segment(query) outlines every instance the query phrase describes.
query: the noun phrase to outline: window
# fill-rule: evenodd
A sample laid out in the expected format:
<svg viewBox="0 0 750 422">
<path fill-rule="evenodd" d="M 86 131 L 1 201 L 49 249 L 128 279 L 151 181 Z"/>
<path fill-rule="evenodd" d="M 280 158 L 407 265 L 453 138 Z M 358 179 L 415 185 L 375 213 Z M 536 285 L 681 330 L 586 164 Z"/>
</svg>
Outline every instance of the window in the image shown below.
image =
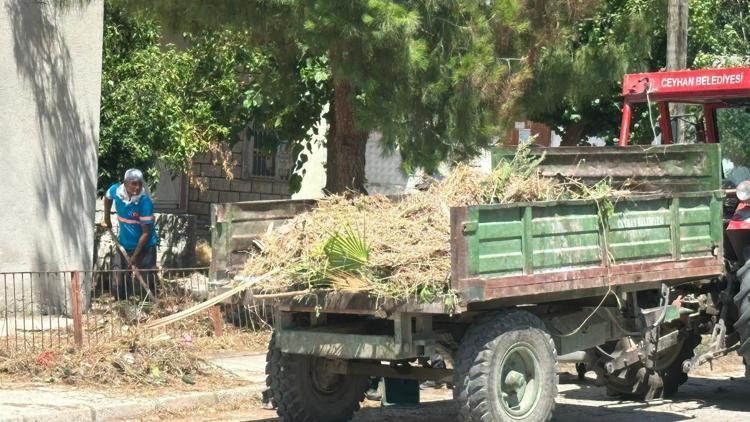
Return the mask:
<svg viewBox="0 0 750 422">
<path fill-rule="evenodd" d="M 243 179 L 252 178 L 272 178 L 282 180 L 288 180 L 291 173 L 292 163 L 290 149 L 288 144 L 282 143 L 273 134 L 266 131 L 251 129 L 248 130 L 243 155 Z"/>
<path fill-rule="evenodd" d="M 249 152 L 250 163 L 248 167 L 250 171 L 248 176 L 253 177 L 275 177 L 275 163 L 276 155 L 274 145 L 276 141 L 271 135 L 264 131 L 250 129 L 248 134 L 249 141 L 246 147 L 245 151 Z"/>
</svg>

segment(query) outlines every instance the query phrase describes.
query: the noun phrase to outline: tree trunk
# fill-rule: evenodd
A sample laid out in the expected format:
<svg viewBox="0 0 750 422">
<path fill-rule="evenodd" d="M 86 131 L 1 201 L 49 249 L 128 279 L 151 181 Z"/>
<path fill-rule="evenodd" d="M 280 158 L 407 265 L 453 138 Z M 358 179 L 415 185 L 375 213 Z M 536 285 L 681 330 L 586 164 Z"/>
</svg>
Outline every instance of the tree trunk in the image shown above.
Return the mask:
<svg viewBox="0 0 750 422">
<path fill-rule="evenodd" d="M 581 123 L 573 123 L 566 127 L 564 132 L 561 138 L 561 142 L 560 146 L 577 146 L 582 139 L 582 135 L 584 130 L 584 125 Z"/>
<path fill-rule="evenodd" d="M 667 70 L 679 70 L 687 68 L 688 32 L 689 18 L 689 4 L 688 0 L 669 0 L 668 5 L 667 40 Z M 685 143 L 685 126 L 683 120 L 677 119 L 673 132 L 674 143 Z M 684 115 L 686 110 L 684 104 L 670 104 L 670 114 L 673 118 Z"/>
<path fill-rule="evenodd" d="M 333 119 L 327 138 L 327 168 L 326 191 L 331 194 L 342 193 L 349 191 L 365 193 L 365 152 L 368 135 L 367 131 L 358 131 L 355 124 L 355 113 L 353 101 L 354 89 L 348 81 L 337 81 L 334 86 Z"/>
</svg>

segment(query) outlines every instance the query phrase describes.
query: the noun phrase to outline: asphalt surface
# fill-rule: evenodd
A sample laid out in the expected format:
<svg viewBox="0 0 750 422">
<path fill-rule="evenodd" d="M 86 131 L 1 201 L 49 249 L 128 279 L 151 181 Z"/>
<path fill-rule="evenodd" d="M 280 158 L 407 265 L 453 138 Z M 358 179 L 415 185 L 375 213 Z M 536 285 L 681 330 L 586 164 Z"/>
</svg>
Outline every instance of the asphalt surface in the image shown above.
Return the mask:
<svg viewBox="0 0 750 422">
<path fill-rule="evenodd" d="M 553 422 L 619 422 L 642 421 L 665 422 L 688 421 L 713 422 L 734 422 L 750 420 L 750 380 L 745 379 L 742 369 L 735 366 L 714 371 L 706 367 L 699 376 L 693 377 L 683 386 L 675 399 L 647 403 L 619 400 L 607 396 L 604 388 L 596 386 L 590 379 L 580 382 L 571 375 L 562 375 Z M 456 417 L 450 389 L 422 391 L 423 403 L 418 408 L 384 409 L 374 402 L 366 402 L 365 407 L 356 414 L 353 422 L 374 422 L 378 421 L 399 422 L 454 422 Z M 233 409 L 208 409 L 198 410 L 182 415 L 171 415 L 170 420 L 185 422 L 208 421 L 232 421 L 239 422 L 252 421 L 275 422 L 279 421 L 274 411 L 262 410 L 257 402 L 253 404 L 242 404 Z"/>
<path fill-rule="evenodd" d="M 275 411 L 262 409 L 259 398 L 264 385 L 264 353 L 211 357 L 212 362 L 247 382 L 241 391 L 234 394 L 220 390 L 208 392 L 172 392 L 170 397 L 135 397 L 127 393 L 83 390 L 58 386 L 31 386 L 27 388 L 0 385 L 0 421 L 16 422 L 29 421 L 72 422 L 90 421 L 199 422 L 211 421 L 234 422 L 259 421 L 278 422 Z M 572 374 L 561 374 L 554 422 L 614 422 L 637 421 L 671 422 L 676 421 L 725 422 L 750 421 L 750 380 L 744 378 L 744 368 L 737 356 L 722 359 L 714 368 L 704 367 L 683 386 L 675 399 L 648 403 L 620 400 L 607 396 L 605 388 L 596 386 L 593 380 L 578 381 Z M 364 408 L 355 415 L 354 422 L 454 422 L 456 417 L 451 391 L 446 389 L 421 391 L 422 404 L 415 408 L 381 408 L 378 402 L 364 402 Z"/>
</svg>

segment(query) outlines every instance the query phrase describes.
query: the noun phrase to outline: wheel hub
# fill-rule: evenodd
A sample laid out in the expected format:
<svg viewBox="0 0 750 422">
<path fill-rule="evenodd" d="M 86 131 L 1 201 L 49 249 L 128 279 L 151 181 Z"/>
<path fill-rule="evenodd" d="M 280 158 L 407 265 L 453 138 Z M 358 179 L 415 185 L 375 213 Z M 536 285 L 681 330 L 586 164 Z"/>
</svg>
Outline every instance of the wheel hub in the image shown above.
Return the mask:
<svg viewBox="0 0 750 422">
<path fill-rule="evenodd" d="M 344 379 L 343 375 L 338 374 L 333 371 L 333 363 L 330 359 L 314 358 L 311 363 L 310 374 L 313 385 L 320 393 L 327 394 L 333 394 L 339 389 Z"/>
<path fill-rule="evenodd" d="M 511 391 L 515 392 L 522 391 L 526 386 L 526 378 L 525 374 L 518 372 L 512 369 L 507 375 L 504 382 L 507 387 Z"/>
<path fill-rule="evenodd" d="M 539 398 L 541 387 L 539 380 L 539 359 L 529 346 L 523 344 L 519 344 L 508 350 L 501 363 L 498 390 L 503 411 L 513 418 L 521 418 L 529 414 L 535 407 Z"/>
</svg>

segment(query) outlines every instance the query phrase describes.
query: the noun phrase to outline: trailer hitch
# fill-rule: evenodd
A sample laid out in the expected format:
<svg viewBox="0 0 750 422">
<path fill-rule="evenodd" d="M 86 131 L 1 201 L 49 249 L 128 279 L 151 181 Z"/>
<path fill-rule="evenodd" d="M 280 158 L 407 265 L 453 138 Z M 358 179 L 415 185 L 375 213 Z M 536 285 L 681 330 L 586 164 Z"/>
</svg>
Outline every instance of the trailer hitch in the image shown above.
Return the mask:
<svg viewBox="0 0 750 422">
<path fill-rule="evenodd" d="M 699 366 L 707 362 L 710 364 L 715 359 L 726 355 L 734 351 L 739 348 L 740 344 L 739 342 L 729 347 L 725 347 L 727 343 L 726 328 L 723 318 L 715 325 L 711 335 L 707 351 L 683 362 L 682 367 L 683 372 L 688 373 Z"/>
</svg>

